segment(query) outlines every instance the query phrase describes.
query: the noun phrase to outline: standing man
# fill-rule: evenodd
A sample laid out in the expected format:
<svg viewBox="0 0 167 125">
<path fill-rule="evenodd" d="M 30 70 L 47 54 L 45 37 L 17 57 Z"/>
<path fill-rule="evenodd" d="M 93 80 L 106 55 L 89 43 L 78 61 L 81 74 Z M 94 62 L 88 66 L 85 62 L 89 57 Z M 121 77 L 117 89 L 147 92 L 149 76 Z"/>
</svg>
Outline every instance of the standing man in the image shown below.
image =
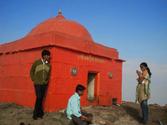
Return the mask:
<svg viewBox="0 0 167 125">
<path fill-rule="evenodd" d="M 85 88 L 86 89 L 83 85 L 78 84 L 76 88 L 75 92 L 70 98 L 68 101 L 67 109 L 66 110 L 66 114 L 68 119 L 72 120 L 75 125 L 89 125 L 87 124 L 91 123 L 93 116 L 92 114 L 89 114 L 85 112 L 81 111 L 80 102 L 80 95 L 81 97 L 84 93 Z"/>
<path fill-rule="evenodd" d="M 43 118 L 44 113 L 43 111 L 43 107 L 42 105 L 46 90 L 50 75 L 50 51 L 46 50 L 43 50 L 41 55 L 42 57 L 42 58 L 34 62 L 31 68 L 30 73 L 31 79 L 34 83 L 35 92 L 36 96 L 36 100 L 33 114 L 33 119 L 36 120 L 39 118 Z"/>
</svg>

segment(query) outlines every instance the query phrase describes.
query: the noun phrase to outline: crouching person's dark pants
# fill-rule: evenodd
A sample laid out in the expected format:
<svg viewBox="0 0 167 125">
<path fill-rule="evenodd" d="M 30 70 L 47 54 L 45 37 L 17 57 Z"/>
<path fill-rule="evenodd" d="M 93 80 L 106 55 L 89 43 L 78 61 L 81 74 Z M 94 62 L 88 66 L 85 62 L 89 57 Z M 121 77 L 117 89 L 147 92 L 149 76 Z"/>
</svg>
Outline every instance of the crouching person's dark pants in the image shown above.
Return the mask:
<svg viewBox="0 0 167 125">
<path fill-rule="evenodd" d="M 89 121 L 85 121 L 80 118 L 73 115 L 71 116 L 72 118 L 73 123 L 76 125 L 89 125 L 91 122 L 93 118 L 93 115 L 89 113 L 83 112 L 82 111 L 82 115 L 86 116 L 87 118 L 88 116 Z"/>
<path fill-rule="evenodd" d="M 43 105 L 42 105 L 45 94 L 47 87 L 47 85 L 37 85 L 33 86 L 35 87 L 36 100 L 33 114 L 33 118 L 41 117 L 42 118 L 44 114 L 43 109 Z"/>
</svg>

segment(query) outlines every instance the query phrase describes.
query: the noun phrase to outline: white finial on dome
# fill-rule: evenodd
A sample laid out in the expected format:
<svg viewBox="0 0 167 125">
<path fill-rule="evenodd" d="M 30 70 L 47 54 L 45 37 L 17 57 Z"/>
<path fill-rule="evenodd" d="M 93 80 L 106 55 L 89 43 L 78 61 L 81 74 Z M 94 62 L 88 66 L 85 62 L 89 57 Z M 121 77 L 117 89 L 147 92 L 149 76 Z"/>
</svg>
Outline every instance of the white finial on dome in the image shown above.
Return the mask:
<svg viewBox="0 0 167 125">
<path fill-rule="evenodd" d="M 60 8 L 58 11 L 58 15 L 62 15 L 62 10 Z"/>
</svg>

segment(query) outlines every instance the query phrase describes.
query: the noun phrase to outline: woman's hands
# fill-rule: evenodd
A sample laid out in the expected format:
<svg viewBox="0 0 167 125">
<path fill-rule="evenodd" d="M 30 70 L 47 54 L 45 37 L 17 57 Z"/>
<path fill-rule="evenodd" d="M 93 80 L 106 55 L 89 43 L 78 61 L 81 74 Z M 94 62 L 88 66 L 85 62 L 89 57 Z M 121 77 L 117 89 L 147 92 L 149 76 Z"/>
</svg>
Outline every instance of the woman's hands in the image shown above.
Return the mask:
<svg viewBox="0 0 167 125">
<path fill-rule="evenodd" d="M 142 74 L 139 70 L 136 70 L 137 75 L 140 77 Z"/>
</svg>

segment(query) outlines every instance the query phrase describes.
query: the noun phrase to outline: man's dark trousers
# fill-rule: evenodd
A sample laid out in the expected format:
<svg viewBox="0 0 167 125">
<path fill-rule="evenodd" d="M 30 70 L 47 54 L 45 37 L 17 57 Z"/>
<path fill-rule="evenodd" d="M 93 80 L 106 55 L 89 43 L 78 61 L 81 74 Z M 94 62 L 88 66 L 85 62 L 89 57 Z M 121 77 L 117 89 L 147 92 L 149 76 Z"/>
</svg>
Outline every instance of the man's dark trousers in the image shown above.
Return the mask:
<svg viewBox="0 0 167 125">
<path fill-rule="evenodd" d="M 34 88 L 35 86 L 36 100 L 33 114 L 33 118 L 36 118 L 41 117 L 42 118 L 44 114 L 43 109 L 43 104 L 42 106 L 43 102 L 43 101 L 47 87 L 47 85 L 35 85 Z"/>
<path fill-rule="evenodd" d="M 82 119 L 73 115 L 71 116 L 72 118 L 72 120 L 75 125 L 88 125 L 88 122 L 87 122 L 83 120 L 80 120 Z"/>
<path fill-rule="evenodd" d="M 89 121 L 80 120 L 82 119 L 73 115 L 71 116 L 72 118 L 73 123 L 76 125 L 89 125 L 91 122 L 93 118 L 93 115 L 90 113 L 88 113 L 83 111 L 80 113 L 90 119 L 91 117 L 91 121 L 87 122 Z"/>
</svg>

